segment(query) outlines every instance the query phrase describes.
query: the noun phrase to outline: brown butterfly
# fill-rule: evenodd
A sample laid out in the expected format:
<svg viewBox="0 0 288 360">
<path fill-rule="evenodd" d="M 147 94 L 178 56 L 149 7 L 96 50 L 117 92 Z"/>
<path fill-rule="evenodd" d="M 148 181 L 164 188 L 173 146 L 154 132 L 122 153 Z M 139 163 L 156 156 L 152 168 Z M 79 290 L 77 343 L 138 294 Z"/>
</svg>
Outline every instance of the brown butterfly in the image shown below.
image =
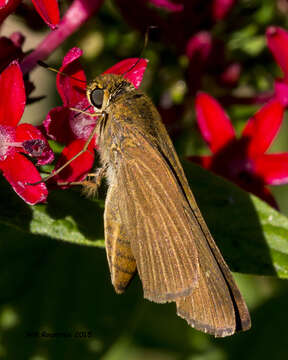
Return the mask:
<svg viewBox="0 0 288 360">
<path fill-rule="evenodd" d="M 97 173 L 98 180 L 105 174 L 109 185 L 104 214 L 106 251 L 113 285 L 117 293 L 123 292 L 137 270 L 143 285 L 144 297 L 158 303 L 175 302 L 178 315 L 184 318 L 193 327 L 218 337 L 224 337 L 250 328 L 250 317 L 245 303 L 229 269 L 211 235 L 196 203 L 173 145 L 157 111 L 150 99 L 121 75 L 105 74 L 98 77 L 89 84 L 87 90 L 88 99 L 97 114 L 101 114 L 97 126 L 98 139 L 102 169 Z"/>
</svg>

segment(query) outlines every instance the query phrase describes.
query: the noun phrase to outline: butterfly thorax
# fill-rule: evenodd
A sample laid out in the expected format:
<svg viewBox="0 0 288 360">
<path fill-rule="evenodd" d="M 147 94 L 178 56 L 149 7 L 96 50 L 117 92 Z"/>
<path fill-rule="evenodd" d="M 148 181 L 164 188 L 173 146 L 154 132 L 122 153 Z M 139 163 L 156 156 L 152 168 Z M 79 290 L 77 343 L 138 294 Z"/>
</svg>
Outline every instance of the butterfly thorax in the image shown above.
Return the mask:
<svg viewBox="0 0 288 360">
<path fill-rule="evenodd" d="M 157 124 L 160 120 L 159 114 L 148 96 L 144 94 L 141 90 L 136 89 L 131 82 L 119 75 L 109 74 L 105 74 L 98 77 L 89 84 L 87 92 L 88 99 L 90 99 L 92 94 L 95 89 L 103 90 L 103 99 L 101 109 L 103 116 L 99 118 L 98 129 L 98 145 L 102 163 L 113 163 L 116 153 L 122 153 L 126 146 L 141 146 L 137 141 L 137 133 L 142 133 L 151 138 L 151 142 L 157 135 Z M 130 136 L 133 132 L 134 136 Z M 99 109 L 94 110 L 99 111 Z"/>
</svg>

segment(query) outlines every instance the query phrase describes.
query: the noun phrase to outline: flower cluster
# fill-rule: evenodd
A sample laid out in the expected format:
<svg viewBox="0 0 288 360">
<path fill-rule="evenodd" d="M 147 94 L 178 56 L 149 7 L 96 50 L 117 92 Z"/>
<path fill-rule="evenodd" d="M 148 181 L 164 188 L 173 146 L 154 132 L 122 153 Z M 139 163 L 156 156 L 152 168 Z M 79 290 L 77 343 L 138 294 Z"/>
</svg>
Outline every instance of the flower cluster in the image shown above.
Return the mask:
<svg viewBox="0 0 288 360">
<path fill-rule="evenodd" d="M 24 84 L 21 71 L 18 63 L 14 61 L 0 74 L 0 91 L 1 95 L 0 102 L 0 167 L 4 176 L 10 183 L 15 191 L 23 200 L 32 205 L 36 203 L 45 201 L 48 193 L 46 186 L 41 180 L 41 176 L 33 164 L 26 156 L 36 157 L 38 165 L 43 165 L 53 161 L 53 154 L 45 138 L 39 129 L 29 124 L 18 124 L 22 116 L 25 106 L 26 98 Z"/>
<path fill-rule="evenodd" d="M 25 107 L 25 96 L 24 83 L 18 62 L 12 62 L 3 72 L 0 79 L 0 92 L 8 95 L 0 99 L 0 167 L 4 175 L 16 191 L 27 203 L 32 204 L 46 200 L 47 194 L 47 189 L 34 165 L 21 154 L 22 153 L 38 158 L 37 165 L 43 165 L 53 161 L 53 155 L 45 137 L 41 134 L 40 130 L 29 124 L 22 124 L 17 126 Z M 77 48 L 73 48 L 66 55 L 60 70 L 63 75 L 59 73 L 57 77 L 57 85 L 58 91 L 63 101 L 63 106 L 52 109 L 47 116 L 44 125 L 47 135 L 52 139 L 66 145 L 56 165 L 55 170 L 60 167 L 81 151 L 95 126 L 96 126 L 97 118 L 70 110 L 71 107 L 93 113 L 86 96 L 86 78 L 79 61 L 82 51 Z M 94 150 L 97 146 L 96 139 L 92 139 L 87 150 L 62 171 L 54 179 L 57 183 L 79 181 L 86 177 L 94 162 Z M 148 62 L 144 59 L 130 58 L 116 64 L 104 73 L 122 74 L 138 88 L 140 84 Z"/>
<path fill-rule="evenodd" d="M 70 110 L 70 108 L 76 108 L 92 114 L 94 110 L 89 104 L 86 95 L 86 79 L 84 71 L 79 61 L 82 51 L 78 48 L 72 48 L 66 55 L 60 69 L 61 73 L 57 74 L 57 88 L 63 102 L 63 106 L 52 109 L 47 116 L 44 122 L 44 126 L 49 137 L 56 141 L 66 145 L 55 168 L 56 170 L 63 165 L 74 156 L 81 151 L 94 128 L 97 122 L 97 118 Z M 79 181 L 85 178 L 92 166 L 94 161 L 94 150 L 97 146 L 95 137 L 90 143 L 87 151 L 81 155 L 55 177 L 55 179 L 58 183 L 65 182 Z M 104 72 L 107 73 L 124 74 L 133 83 L 135 87 L 139 86 L 142 80 L 147 64 L 145 59 L 130 58 L 116 64 Z M 60 75 L 62 72 L 69 76 Z"/>
<path fill-rule="evenodd" d="M 240 138 L 236 138 L 236 135 L 228 116 L 217 101 L 211 96 L 205 93 L 199 93 L 196 98 L 196 115 L 199 128 L 202 136 L 210 148 L 212 155 L 206 156 L 191 156 L 190 160 L 230 180 L 246 190 L 257 195 L 272 206 L 278 208 L 277 204 L 267 185 L 279 185 L 288 183 L 288 152 L 275 154 L 266 153 L 279 130 L 283 119 L 283 114 L 288 102 L 288 32 L 280 28 L 274 27 L 268 27 L 266 34 L 268 46 L 274 57 L 284 73 L 284 78 L 275 80 L 275 92 L 271 100 L 249 119 L 243 130 Z"/>
</svg>

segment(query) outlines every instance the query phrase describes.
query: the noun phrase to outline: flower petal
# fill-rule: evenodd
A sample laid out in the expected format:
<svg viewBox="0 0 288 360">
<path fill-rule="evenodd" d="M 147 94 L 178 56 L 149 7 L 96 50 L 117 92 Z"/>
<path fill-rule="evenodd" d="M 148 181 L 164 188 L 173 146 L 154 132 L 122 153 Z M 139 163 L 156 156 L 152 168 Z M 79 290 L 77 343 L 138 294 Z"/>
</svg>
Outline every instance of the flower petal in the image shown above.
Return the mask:
<svg viewBox="0 0 288 360">
<path fill-rule="evenodd" d="M 58 4 L 57 0 L 32 0 L 33 3 L 36 9 L 45 22 L 53 29 L 55 29 L 57 24 L 59 23 L 60 19 Z"/>
<path fill-rule="evenodd" d="M 282 153 L 278 154 L 265 154 L 254 159 L 254 172 L 262 178 L 264 182 L 268 185 L 279 185 L 288 183 L 288 153 Z"/>
<path fill-rule="evenodd" d="M 144 59 L 134 58 L 129 58 L 119 62 L 104 72 L 104 74 L 107 73 L 117 74 L 122 75 L 126 78 L 131 82 L 132 82 L 136 89 L 137 88 L 138 88 L 142 82 L 143 76 L 147 66 L 148 60 Z"/>
<path fill-rule="evenodd" d="M 237 83 L 239 80 L 241 72 L 241 67 L 240 63 L 237 63 L 235 62 L 228 65 L 227 66 L 224 70 L 220 76 L 220 81 L 225 85 L 230 87 L 234 87 L 238 84 Z"/>
<path fill-rule="evenodd" d="M 25 106 L 26 100 L 25 89 L 21 70 L 17 61 L 13 61 L 0 75 L 0 124 L 3 125 L 16 126 L 20 120 L 22 116 Z"/>
<path fill-rule="evenodd" d="M 63 144 L 67 144 L 74 140 L 78 139 L 87 140 L 91 133 L 94 129 L 96 125 L 97 121 L 97 117 L 91 117 L 91 116 L 73 111 L 66 107 L 56 107 L 49 112 L 46 118 L 43 123 L 45 129 L 48 136 L 52 139 Z M 83 105 L 80 103 L 76 108 L 82 109 Z M 94 109 L 90 108 L 87 112 L 93 113 Z"/>
<path fill-rule="evenodd" d="M 206 62 L 207 61 L 212 50 L 212 37 L 210 32 L 206 31 L 201 31 L 190 37 L 190 38 L 187 43 L 186 48 L 186 54 L 190 60 Z"/>
<path fill-rule="evenodd" d="M 235 0 L 213 0 L 212 9 L 212 15 L 214 20 L 218 21 L 224 19 L 225 17 L 233 6 L 235 2 Z"/>
<path fill-rule="evenodd" d="M 85 98 L 87 102 L 87 106 L 89 105 L 88 101 L 86 97 L 86 77 L 83 69 L 80 63 L 79 58 L 83 52 L 79 48 L 75 47 L 70 49 L 64 58 L 60 71 L 68 75 L 69 76 L 64 76 L 58 73 L 57 76 L 57 88 L 60 95 L 65 106 L 70 107 L 75 107 L 79 102 L 83 102 Z"/>
<path fill-rule="evenodd" d="M 278 132 L 283 119 L 283 113 L 284 109 L 282 104 L 276 99 L 274 99 L 269 102 L 257 112 L 254 116 L 250 118 L 245 127 L 242 133 L 242 137 L 249 139 L 247 150 L 247 154 L 249 158 L 253 158 L 264 153 L 269 147 Z"/>
<path fill-rule="evenodd" d="M 46 118 L 43 123 L 43 124 L 48 136 L 52 139 L 56 141 L 64 144 L 68 144 L 70 142 L 75 139 L 75 137 L 71 129 L 70 125 L 70 121 L 71 111 L 66 107 L 57 107 L 49 111 Z"/>
<path fill-rule="evenodd" d="M 41 140 L 42 142 L 40 151 L 39 155 L 34 155 L 37 159 L 37 165 L 44 165 L 49 163 L 53 161 L 54 157 L 54 156 L 53 152 L 48 143 L 46 139 L 41 132 L 41 131 L 34 126 L 30 124 L 24 123 L 16 127 L 16 141 L 23 142 L 31 140 Z M 33 153 L 30 154 L 33 156 Z"/>
<path fill-rule="evenodd" d="M 15 31 L 17 32 L 12 33 L 10 37 L 10 39 L 13 43 L 14 45 L 18 47 L 22 47 L 25 41 L 25 37 L 21 32 Z"/>
<path fill-rule="evenodd" d="M 228 116 L 217 101 L 211 96 L 205 93 L 199 93 L 196 98 L 196 112 L 198 124 L 202 135 L 204 139 L 208 144 L 212 152 L 214 153 L 220 150 L 224 146 L 228 144 L 231 141 L 235 139 L 235 133 L 231 123 Z"/>
<path fill-rule="evenodd" d="M 284 107 L 287 107 L 288 105 L 288 83 L 284 81 L 278 80 L 277 79 L 274 83 L 275 95 Z"/>
<path fill-rule="evenodd" d="M 174 12 L 179 12 L 183 10 L 184 6 L 185 5 L 181 4 L 174 3 L 168 0 L 150 0 L 150 4 L 151 3 L 154 5 L 159 8 L 163 8 L 167 10 L 167 11 Z"/>
<path fill-rule="evenodd" d="M 89 146 L 87 151 L 82 154 L 77 158 L 73 161 L 57 175 L 52 179 L 58 183 L 65 182 L 70 182 L 79 181 L 83 180 L 91 169 L 93 165 L 94 161 L 94 153 L 92 141 Z M 72 142 L 66 147 L 64 148 L 56 165 L 55 170 L 59 168 L 81 151 L 85 145 L 85 141 L 79 139 Z"/>
<path fill-rule="evenodd" d="M 0 3 L 0 25 L 5 19 L 5 18 L 17 8 L 21 1 L 22 0 L 1 0 Z"/>
<path fill-rule="evenodd" d="M 279 27 L 273 26 L 269 26 L 266 32 L 266 37 L 268 45 L 268 46 L 274 57 L 277 63 L 281 68 L 284 73 L 285 80 L 288 80 L 288 32 L 283 29 Z"/>
<path fill-rule="evenodd" d="M 4 161 L 0 163 L 0 167 L 2 170 L 4 175 L 7 180 L 11 185 L 17 194 L 27 203 L 33 205 L 37 203 L 45 201 L 47 197 L 48 193 L 45 183 L 41 183 L 36 185 L 28 185 L 28 183 L 34 183 L 40 181 L 41 177 L 38 171 L 32 163 L 22 155 L 17 152 L 13 157 L 9 157 Z"/>
</svg>

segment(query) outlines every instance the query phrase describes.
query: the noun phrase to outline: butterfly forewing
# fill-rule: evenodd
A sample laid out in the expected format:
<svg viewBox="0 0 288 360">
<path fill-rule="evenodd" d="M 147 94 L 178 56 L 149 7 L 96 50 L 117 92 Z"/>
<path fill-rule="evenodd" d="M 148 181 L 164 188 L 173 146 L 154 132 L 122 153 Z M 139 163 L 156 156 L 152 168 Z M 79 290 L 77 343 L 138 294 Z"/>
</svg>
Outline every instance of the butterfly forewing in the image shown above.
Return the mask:
<svg viewBox="0 0 288 360">
<path fill-rule="evenodd" d="M 233 334 L 237 330 L 243 330 L 250 326 L 250 317 L 244 301 L 229 270 L 208 230 L 200 213 L 194 211 L 196 204 L 195 200 L 186 196 L 183 185 L 175 170 L 157 148 L 142 134 L 134 131 L 129 136 L 130 140 L 134 136 L 139 137 L 134 147 L 126 147 L 123 155 L 125 159 L 120 168 L 119 178 L 123 179 L 123 184 L 130 183 L 122 198 L 125 215 L 124 222 L 129 224 L 132 252 L 136 260 L 137 268 L 143 284 L 144 296 L 149 299 L 158 302 L 174 300 L 176 302 L 178 315 L 186 319 L 189 324 L 198 329 L 217 336 L 225 336 Z"/>
<path fill-rule="evenodd" d="M 218 327 L 215 336 L 223 336 L 230 335 L 237 331 L 243 331 L 247 330 L 252 326 L 248 309 L 235 281 L 229 268 L 222 256 L 200 212 L 199 208 L 195 208 L 192 213 L 197 217 L 197 221 L 200 225 L 204 236 L 196 239 L 196 245 L 199 252 L 199 257 L 203 254 L 207 255 L 208 253 L 212 255 L 215 261 L 212 263 L 214 266 L 211 267 L 211 262 L 209 260 L 209 256 L 201 256 L 200 268 L 205 269 L 210 269 L 211 274 L 215 268 L 215 265 L 221 272 L 226 286 L 224 287 L 228 290 L 232 302 L 235 316 L 235 328 L 233 332 L 229 333 L 228 329 L 225 323 L 222 323 L 222 330 Z M 215 277 L 213 272 L 212 277 L 216 280 L 212 282 L 211 278 L 206 278 L 205 285 L 212 289 L 218 287 L 218 277 Z M 222 298 L 222 308 L 225 309 L 225 313 L 229 314 L 227 310 L 227 296 Z M 218 304 L 221 305 L 221 297 L 220 295 Z M 191 200 L 195 202 L 192 194 Z M 205 274 L 206 270 L 201 272 Z M 208 248 L 204 248 L 206 244 Z"/>
<path fill-rule="evenodd" d="M 224 336 L 234 334 L 236 327 L 236 316 L 233 302 L 229 288 L 219 266 L 212 253 L 207 242 L 205 241 L 197 241 L 197 249 L 199 254 L 200 274 L 198 287 L 195 288 L 191 296 L 179 299 L 176 303 L 178 315 L 186 319 L 189 324 L 198 329 L 207 332 L 216 336 Z"/>
<path fill-rule="evenodd" d="M 184 198 L 179 191 L 179 187 L 172 172 L 167 164 L 160 155 L 143 137 L 137 140 L 138 146 L 125 148 L 121 155 L 123 158 L 117 172 L 117 177 L 120 187 L 125 189 L 122 194 L 122 211 L 125 215 L 124 221 L 128 226 L 132 252 L 136 260 L 138 271 L 143 285 L 144 297 L 157 302 L 172 301 L 180 297 L 189 295 L 198 282 L 199 269 L 198 255 L 191 234 L 189 220 L 184 210 L 183 204 Z M 130 140 L 136 135 L 132 133 L 128 135 Z M 129 182 L 129 187 L 123 186 Z"/>
<path fill-rule="evenodd" d="M 225 336 L 233 334 L 236 331 L 243 331 L 248 330 L 251 326 L 250 316 L 245 302 L 226 263 L 221 254 L 205 222 L 190 188 L 182 167 L 168 134 L 164 126 L 159 117 L 156 121 L 158 141 L 163 156 L 169 164 L 177 179 L 185 196 L 187 201 L 184 205 L 191 219 L 192 234 L 197 248 L 200 266 L 200 272 L 199 285 L 192 296 L 177 302 L 177 307 L 178 315 L 185 318 L 189 324 L 200 330 L 208 332 L 217 336 Z M 201 228 L 200 237 L 195 230 Z M 203 306 L 207 311 L 202 312 Z M 232 302 L 233 308 L 230 307 Z"/>
</svg>

